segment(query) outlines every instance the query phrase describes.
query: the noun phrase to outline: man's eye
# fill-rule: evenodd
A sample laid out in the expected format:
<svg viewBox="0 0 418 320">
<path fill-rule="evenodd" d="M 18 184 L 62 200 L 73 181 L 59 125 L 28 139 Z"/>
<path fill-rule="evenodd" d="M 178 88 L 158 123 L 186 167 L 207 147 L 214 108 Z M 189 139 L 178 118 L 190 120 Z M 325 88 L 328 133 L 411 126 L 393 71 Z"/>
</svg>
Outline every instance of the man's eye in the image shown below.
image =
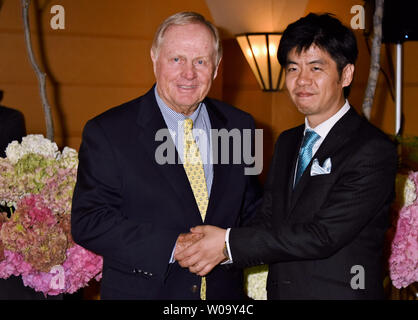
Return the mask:
<svg viewBox="0 0 418 320">
<path fill-rule="evenodd" d="M 204 65 L 205 63 L 205 61 L 201 59 L 197 60 L 196 60 L 195 64 L 200 65 Z"/>
<path fill-rule="evenodd" d="M 174 58 L 173 59 L 174 62 L 179 62 L 180 60 L 180 58 L 176 57 Z"/>
<path fill-rule="evenodd" d="M 312 69 L 315 71 L 319 71 L 323 69 L 319 67 L 313 67 Z"/>
</svg>

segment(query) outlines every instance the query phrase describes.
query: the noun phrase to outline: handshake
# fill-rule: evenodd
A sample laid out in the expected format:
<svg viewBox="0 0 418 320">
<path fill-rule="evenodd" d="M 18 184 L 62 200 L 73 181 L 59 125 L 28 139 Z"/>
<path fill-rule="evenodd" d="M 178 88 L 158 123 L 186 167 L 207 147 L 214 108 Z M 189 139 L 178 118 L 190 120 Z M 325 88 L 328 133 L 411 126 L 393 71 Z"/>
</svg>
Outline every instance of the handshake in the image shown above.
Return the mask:
<svg viewBox="0 0 418 320">
<path fill-rule="evenodd" d="M 200 276 L 205 276 L 218 264 L 228 259 L 228 257 L 224 252 L 226 230 L 218 227 L 207 225 L 202 226 L 198 226 L 190 229 L 190 233 L 180 234 L 177 239 L 174 256 L 175 260 L 184 268 L 188 268 L 190 272 L 194 273 Z"/>
</svg>

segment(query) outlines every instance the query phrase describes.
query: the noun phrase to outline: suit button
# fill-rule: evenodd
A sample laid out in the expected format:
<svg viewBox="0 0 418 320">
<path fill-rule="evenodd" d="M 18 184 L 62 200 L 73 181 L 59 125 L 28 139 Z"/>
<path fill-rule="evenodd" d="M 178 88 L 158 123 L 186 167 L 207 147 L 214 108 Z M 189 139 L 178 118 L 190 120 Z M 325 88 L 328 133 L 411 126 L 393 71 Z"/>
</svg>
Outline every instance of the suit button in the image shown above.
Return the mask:
<svg viewBox="0 0 418 320">
<path fill-rule="evenodd" d="M 197 293 L 198 291 L 198 286 L 197 285 L 193 285 L 191 288 L 192 293 Z"/>
</svg>

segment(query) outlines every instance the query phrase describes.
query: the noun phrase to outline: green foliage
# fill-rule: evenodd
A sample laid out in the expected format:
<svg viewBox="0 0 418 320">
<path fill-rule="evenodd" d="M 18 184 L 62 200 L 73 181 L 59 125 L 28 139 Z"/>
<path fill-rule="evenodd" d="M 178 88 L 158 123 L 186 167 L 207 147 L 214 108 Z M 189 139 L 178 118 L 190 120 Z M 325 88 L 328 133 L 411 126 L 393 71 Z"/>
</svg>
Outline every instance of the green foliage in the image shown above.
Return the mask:
<svg viewBox="0 0 418 320">
<path fill-rule="evenodd" d="M 398 145 L 398 150 L 400 170 L 403 171 L 407 171 L 411 170 L 416 171 L 418 170 L 418 136 L 413 136 L 401 137 L 397 136 L 392 138 Z"/>
</svg>

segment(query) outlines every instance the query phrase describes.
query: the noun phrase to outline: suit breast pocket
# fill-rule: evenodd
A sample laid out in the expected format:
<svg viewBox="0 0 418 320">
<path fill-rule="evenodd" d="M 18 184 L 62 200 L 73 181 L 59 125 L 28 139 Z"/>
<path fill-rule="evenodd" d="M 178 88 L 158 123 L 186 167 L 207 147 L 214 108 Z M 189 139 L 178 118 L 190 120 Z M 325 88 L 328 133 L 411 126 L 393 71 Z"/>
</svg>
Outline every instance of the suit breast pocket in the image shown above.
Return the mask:
<svg viewBox="0 0 418 320">
<path fill-rule="evenodd" d="M 335 181 L 334 182 L 334 178 L 327 175 L 321 175 L 317 176 L 311 177 L 309 181 L 303 190 L 302 193 L 296 202 L 294 210 L 299 213 L 297 215 L 293 215 L 295 219 L 297 218 L 298 221 L 311 221 L 317 211 L 321 209 L 324 204 L 329 196 Z"/>
<path fill-rule="evenodd" d="M 313 184 L 316 186 L 322 185 L 326 185 L 333 184 L 335 180 L 335 175 L 332 173 L 328 173 L 330 174 L 322 174 L 311 176 L 309 179 L 309 185 Z"/>
</svg>

